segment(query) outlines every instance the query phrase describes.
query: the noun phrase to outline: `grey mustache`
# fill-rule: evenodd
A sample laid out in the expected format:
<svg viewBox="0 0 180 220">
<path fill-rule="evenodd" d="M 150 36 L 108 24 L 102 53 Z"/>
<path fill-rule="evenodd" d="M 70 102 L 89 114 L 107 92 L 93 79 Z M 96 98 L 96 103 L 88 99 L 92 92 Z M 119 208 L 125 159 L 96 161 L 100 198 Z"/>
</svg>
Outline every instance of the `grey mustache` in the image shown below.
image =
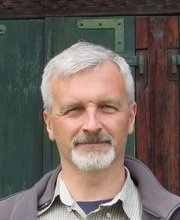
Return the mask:
<svg viewBox="0 0 180 220">
<path fill-rule="evenodd" d="M 110 135 L 96 134 L 90 134 L 86 135 L 79 135 L 74 137 L 72 141 L 72 146 L 74 146 L 78 144 L 80 144 L 92 142 L 106 142 L 112 144 L 113 142 L 113 140 L 111 136 Z"/>
</svg>

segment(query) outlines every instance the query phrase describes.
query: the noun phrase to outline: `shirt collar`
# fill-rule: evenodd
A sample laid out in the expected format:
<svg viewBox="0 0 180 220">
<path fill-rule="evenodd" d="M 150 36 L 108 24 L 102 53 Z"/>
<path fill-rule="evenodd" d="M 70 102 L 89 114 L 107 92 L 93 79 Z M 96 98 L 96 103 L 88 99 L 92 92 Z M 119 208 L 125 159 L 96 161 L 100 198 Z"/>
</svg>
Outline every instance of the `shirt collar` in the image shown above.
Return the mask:
<svg viewBox="0 0 180 220">
<path fill-rule="evenodd" d="M 121 191 L 109 202 L 103 204 L 100 206 L 111 206 L 115 204 L 120 200 L 122 202 L 122 206 L 124 211 L 130 220 L 139 219 L 141 219 L 142 208 L 140 195 L 130 176 L 129 170 L 125 167 L 126 173 L 126 179 L 123 187 Z M 38 215 L 44 213 L 46 210 L 50 208 L 57 196 L 59 196 L 62 203 L 68 206 L 77 208 L 77 204 L 73 199 L 70 194 L 70 193 L 67 188 L 61 177 L 61 172 L 60 172 L 57 179 L 54 195 L 52 200 L 48 207 L 46 207 L 44 211 L 43 209 Z"/>
<path fill-rule="evenodd" d="M 115 201 L 113 202 L 117 202 L 117 200 L 121 200 L 122 202 L 123 209 L 126 214 L 127 215 L 129 219 L 141 219 L 142 208 L 140 194 L 137 188 L 134 184 L 130 176 L 129 170 L 125 167 L 127 176 L 125 183 L 122 189 L 113 200 Z"/>
</svg>

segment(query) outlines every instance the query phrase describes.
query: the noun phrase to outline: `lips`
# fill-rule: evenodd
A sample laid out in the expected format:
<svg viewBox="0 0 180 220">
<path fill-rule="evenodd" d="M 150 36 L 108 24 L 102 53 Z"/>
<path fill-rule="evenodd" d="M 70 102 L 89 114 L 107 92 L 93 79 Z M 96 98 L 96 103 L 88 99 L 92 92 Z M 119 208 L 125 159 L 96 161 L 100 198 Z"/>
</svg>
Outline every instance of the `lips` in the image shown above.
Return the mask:
<svg viewBox="0 0 180 220">
<path fill-rule="evenodd" d="M 95 148 L 99 146 L 106 145 L 104 144 L 109 144 L 111 143 L 103 142 L 87 142 L 83 143 L 76 143 L 75 147 L 76 145 L 76 147 L 79 146 L 91 148 L 93 148 L 91 147 Z"/>
<path fill-rule="evenodd" d="M 84 145 L 88 144 L 86 145 L 93 144 L 91 145 L 98 144 L 110 144 L 110 142 L 108 141 L 96 141 L 94 142 L 77 142 L 76 145 L 83 144 Z"/>
</svg>

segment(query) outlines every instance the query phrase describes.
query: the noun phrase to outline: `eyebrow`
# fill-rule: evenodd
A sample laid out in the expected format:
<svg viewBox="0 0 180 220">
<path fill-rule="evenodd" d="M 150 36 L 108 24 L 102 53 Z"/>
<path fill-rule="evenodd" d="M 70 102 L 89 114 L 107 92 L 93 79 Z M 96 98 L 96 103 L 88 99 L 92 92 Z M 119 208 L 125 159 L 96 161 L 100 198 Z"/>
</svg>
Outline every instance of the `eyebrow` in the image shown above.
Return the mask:
<svg viewBox="0 0 180 220">
<path fill-rule="evenodd" d="M 118 101 L 110 99 L 107 100 L 106 100 L 99 102 L 99 104 L 97 105 L 108 104 L 116 106 L 122 106 L 122 104 L 118 99 Z"/>
<path fill-rule="evenodd" d="M 81 102 L 69 102 L 71 103 L 67 103 L 63 105 L 60 107 L 60 111 L 64 112 L 65 111 L 72 108 L 79 106 L 83 106 L 85 105 Z M 117 101 L 110 99 L 106 100 L 104 100 L 99 102 L 95 102 L 95 103 L 97 106 L 105 104 L 115 105 L 113 106 L 121 107 L 122 105 L 120 101 Z"/>
</svg>

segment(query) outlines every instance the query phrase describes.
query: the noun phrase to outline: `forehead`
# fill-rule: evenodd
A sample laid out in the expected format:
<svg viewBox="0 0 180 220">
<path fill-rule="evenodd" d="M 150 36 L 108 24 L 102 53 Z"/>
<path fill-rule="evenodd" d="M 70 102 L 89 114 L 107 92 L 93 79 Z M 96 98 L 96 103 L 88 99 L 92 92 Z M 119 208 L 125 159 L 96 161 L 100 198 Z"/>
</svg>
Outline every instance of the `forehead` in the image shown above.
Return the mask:
<svg viewBox="0 0 180 220">
<path fill-rule="evenodd" d="M 124 94 L 125 92 L 125 86 L 124 79 L 119 68 L 113 63 L 112 62 L 108 62 L 103 65 L 97 68 L 93 69 L 87 69 L 83 71 L 71 75 L 67 77 L 62 79 L 57 77 L 57 76 L 52 79 L 52 94 L 54 98 L 59 98 L 63 99 L 66 97 L 70 96 L 75 99 L 78 97 L 95 99 L 99 97 L 100 96 L 108 96 L 112 95 L 116 93 Z"/>
</svg>

